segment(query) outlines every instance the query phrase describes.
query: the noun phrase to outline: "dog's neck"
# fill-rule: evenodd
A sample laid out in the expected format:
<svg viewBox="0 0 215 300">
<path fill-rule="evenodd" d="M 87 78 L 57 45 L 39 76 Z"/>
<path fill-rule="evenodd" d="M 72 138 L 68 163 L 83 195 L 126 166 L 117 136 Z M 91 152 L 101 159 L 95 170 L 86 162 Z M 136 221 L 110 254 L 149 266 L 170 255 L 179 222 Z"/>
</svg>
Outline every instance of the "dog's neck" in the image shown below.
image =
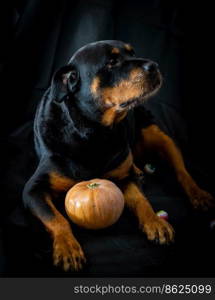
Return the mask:
<svg viewBox="0 0 215 300">
<path fill-rule="evenodd" d="M 79 108 L 76 104 L 76 102 L 74 102 L 72 106 L 68 106 L 65 102 L 64 104 L 61 108 L 65 117 L 67 121 L 67 125 L 70 131 L 72 127 L 72 129 L 75 136 L 87 141 L 92 138 L 96 135 L 97 137 L 107 135 L 111 135 L 119 126 L 118 124 L 114 124 L 111 126 L 105 126 L 99 122 L 99 116 L 97 121 L 93 120 Z"/>
</svg>

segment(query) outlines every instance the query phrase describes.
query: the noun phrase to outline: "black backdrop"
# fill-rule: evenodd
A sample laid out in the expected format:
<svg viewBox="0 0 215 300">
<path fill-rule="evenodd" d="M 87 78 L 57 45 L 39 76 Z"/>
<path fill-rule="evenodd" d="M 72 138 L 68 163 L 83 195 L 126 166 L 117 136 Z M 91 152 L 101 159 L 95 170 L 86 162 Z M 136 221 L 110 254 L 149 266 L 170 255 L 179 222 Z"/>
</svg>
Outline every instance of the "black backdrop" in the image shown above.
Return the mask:
<svg viewBox="0 0 215 300">
<path fill-rule="evenodd" d="M 146 104 L 151 109 L 160 125 L 168 134 L 172 136 L 182 149 L 191 172 L 208 189 L 213 192 L 214 147 L 212 141 L 214 136 L 213 131 L 213 53 L 212 49 L 213 31 L 213 17 L 211 13 L 212 9 L 202 2 L 187 3 L 183 1 L 161 0 L 126 0 L 122 1 L 100 0 L 81 0 L 77 1 L 65 0 L 58 1 L 26 0 L 15 0 L 13 1 L 1 1 L 0 8 L 1 29 L 0 64 L 1 106 L 1 161 L 3 168 L 1 184 L 3 183 L 1 205 L 2 225 L 7 227 L 14 209 L 20 201 L 20 194 L 27 176 L 30 172 L 28 155 L 31 154 L 32 121 L 37 103 L 48 86 L 53 72 L 59 67 L 67 63 L 74 51 L 88 42 L 105 39 L 119 39 L 132 44 L 136 50 L 137 55 L 153 59 L 158 62 L 164 77 L 164 84 L 159 95 Z M 12 253 L 12 259 L 8 253 L 14 244 L 6 238 L 6 243 L 5 258 L 17 260 Z M 17 229 L 6 231 L 12 240 Z M 180 213 L 179 207 L 176 214 L 183 215 L 183 208 Z M 192 269 L 187 269 L 186 274 L 192 273 Z M 20 273 L 14 267 L 11 272 Z M 166 182 L 171 181 L 167 175 Z M 208 274 L 206 265 L 204 272 Z M 128 275 L 134 275 L 131 270 Z M 121 275 L 127 273 L 123 270 Z M 199 274 L 197 268 L 195 272 Z"/>
</svg>

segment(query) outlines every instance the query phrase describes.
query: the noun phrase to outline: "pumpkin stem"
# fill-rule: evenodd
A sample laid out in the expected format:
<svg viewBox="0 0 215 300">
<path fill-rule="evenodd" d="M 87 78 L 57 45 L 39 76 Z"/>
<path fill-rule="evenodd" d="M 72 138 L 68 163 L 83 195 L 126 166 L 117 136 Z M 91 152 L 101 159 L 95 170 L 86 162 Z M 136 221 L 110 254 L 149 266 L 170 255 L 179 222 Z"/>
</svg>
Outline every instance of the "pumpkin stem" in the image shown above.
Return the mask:
<svg viewBox="0 0 215 300">
<path fill-rule="evenodd" d="M 93 189 L 97 188 L 100 184 L 98 183 L 91 183 L 87 185 L 88 188 Z"/>
</svg>

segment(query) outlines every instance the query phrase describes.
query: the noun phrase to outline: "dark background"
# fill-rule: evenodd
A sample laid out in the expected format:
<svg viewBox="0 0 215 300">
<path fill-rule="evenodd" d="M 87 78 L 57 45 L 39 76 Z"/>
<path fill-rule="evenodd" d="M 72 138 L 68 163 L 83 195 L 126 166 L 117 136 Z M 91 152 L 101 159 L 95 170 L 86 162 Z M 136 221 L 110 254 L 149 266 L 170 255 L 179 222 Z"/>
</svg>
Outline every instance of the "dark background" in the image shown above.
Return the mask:
<svg viewBox="0 0 215 300">
<path fill-rule="evenodd" d="M 1 153 L 0 157 L 2 169 L 1 176 L 1 235 L 3 240 L 1 264 L 2 274 L 9 276 L 46 276 L 65 275 L 52 267 L 50 260 L 50 247 L 47 236 L 39 231 L 33 234 L 21 204 L 21 193 L 24 184 L 35 168 L 32 141 L 32 121 L 37 103 L 49 85 L 53 72 L 66 63 L 75 51 L 87 43 L 105 39 L 115 39 L 122 40 L 133 45 L 138 56 L 152 59 L 159 63 L 164 79 L 164 84 L 159 94 L 147 103 L 147 107 L 153 112 L 159 125 L 172 137 L 182 150 L 189 170 L 201 186 L 214 194 L 214 133 L 213 92 L 214 86 L 213 65 L 213 7 L 199 1 L 148 0 L 137 1 L 83 0 L 76 1 L 64 0 L 59 1 L 25 0 L 1 1 L 0 8 L 1 31 L 0 64 L 1 105 L 0 107 Z M 178 186 L 171 170 L 161 164 L 155 175 L 146 177 L 146 192 L 156 210 L 164 209 L 169 212 L 171 222 L 176 229 L 177 236 L 175 245 L 168 247 L 162 247 L 150 244 L 137 230 L 135 221 L 126 210 L 118 223 L 109 229 L 97 232 L 89 232 L 76 228 L 77 234 L 89 257 L 89 264 L 80 276 L 214 276 L 214 232 L 209 229 L 210 220 L 214 218 L 214 212 L 205 213 L 193 212 L 186 198 Z"/>
</svg>

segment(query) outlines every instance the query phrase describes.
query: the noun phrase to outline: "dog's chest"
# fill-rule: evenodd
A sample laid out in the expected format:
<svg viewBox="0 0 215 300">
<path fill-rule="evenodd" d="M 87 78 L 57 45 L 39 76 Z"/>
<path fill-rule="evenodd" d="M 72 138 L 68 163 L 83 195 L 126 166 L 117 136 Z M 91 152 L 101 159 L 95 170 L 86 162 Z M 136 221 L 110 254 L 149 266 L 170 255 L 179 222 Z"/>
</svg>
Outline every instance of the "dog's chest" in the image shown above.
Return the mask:
<svg viewBox="0 0 215 300">
<path fill-rule="evenodd" d="M 114 168 L 111 170 L 105 173 L 102 177 L 104 178 L 116 180 L 121 180 L 129 176 L 130 171 L 133 165 L 133 158 L 130 150 L 126 158 Z"/>
<path fill-rule="evenodd" d="M 94 177 L 125 177 L 123 173 L 127 174 L 129 168 L 132 160 L 130 154 L 130 147 L 126 129 L 123 124 L 119 127 L 112 131 L 114 132 L 108 131 L 101 132 L 92 136 L 89 140 L 82 143 L 78 144 L 72 159 L 71 163 L 71 167 L 74 171 L 74 177 L 82 177 L 77 179 L 86 179 Z"/>
</svg>

